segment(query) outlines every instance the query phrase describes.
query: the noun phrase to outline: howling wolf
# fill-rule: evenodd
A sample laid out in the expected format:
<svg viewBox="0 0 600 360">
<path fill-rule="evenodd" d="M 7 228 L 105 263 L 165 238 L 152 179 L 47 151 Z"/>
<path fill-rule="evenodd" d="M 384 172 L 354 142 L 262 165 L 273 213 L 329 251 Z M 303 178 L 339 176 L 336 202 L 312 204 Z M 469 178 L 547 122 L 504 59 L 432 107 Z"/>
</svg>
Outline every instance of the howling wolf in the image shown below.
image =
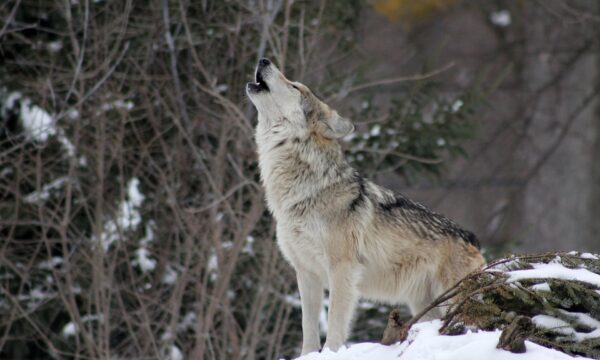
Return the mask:
<svg viewBox="0 0 600 360">
<path fill-rule="evenodd" d="M 335 351 L 347 340 L 354 309 L 359 297 L 392 304 L 406 303 L 413 314 L 420 312 L 434 299 L 466 275 L 484 263 L 476 237 L 447 218 L 404 196 L 379 186 L 364 178 L 345 160 L 338 139 L 354 131 L 354 125 L 320 100 L 303 84 L 288 80 L 269 59 L 261 59 L 256 67 L 255 82 L 247 84 L 246 92 L 259 113 L 255 136 L 258 149 L 260 170 L 268 205 L 277 222 L 277 241 L 283 255 L 295 269 L 301 299 L 303 337 L 302 354 L 319 350 L 320 344 L 318 319 L 325 289 L 329 289 L 328 330 L 325 346 Z M 436 307 L 425 316 L 426 320 L 441 316 L 443 311 Z"/>
</svg>

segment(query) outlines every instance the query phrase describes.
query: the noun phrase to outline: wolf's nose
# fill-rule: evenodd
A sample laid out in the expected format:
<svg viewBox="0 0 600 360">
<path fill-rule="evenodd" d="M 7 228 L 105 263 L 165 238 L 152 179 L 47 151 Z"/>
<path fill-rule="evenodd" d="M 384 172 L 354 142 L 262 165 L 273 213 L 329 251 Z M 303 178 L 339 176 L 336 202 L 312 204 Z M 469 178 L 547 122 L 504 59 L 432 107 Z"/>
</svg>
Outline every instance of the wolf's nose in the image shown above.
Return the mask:
<svg viewBox="0 0 600 360">
<path fill-rule="evenodd" d="M 271 64 L 270 60 L 269 60 L 265 58 L 261 58 L 259 61 L 259 66 L 261 67 L 265 67 Z"/>
</svg>

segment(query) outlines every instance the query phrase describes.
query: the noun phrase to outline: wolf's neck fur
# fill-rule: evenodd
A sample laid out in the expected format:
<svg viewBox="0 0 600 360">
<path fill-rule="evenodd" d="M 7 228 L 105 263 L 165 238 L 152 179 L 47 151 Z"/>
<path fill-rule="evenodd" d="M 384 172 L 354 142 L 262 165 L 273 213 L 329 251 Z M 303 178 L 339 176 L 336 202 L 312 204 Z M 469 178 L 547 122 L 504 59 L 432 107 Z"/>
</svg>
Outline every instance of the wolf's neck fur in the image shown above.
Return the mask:
<svg viewBox="0 0 600 360">
<path fill-rule="evenodd" d="M 317 199 L 320 192 L 347 179 L 352 175 L 353 171 L 344 158 L 340 144 L 334 140 L 327 139 L 305 128 L 296 128 L 285 119 L 278 121 L 261 121 L 259 116 L 259 123 L 256 130 L 256 140 L 258 148 L 259 162 L 261 177 L 266 190 L 266 196 L 269 207 L 275 216 L 289 209 L 300 202 L 312 199 Z"/>
</svg>

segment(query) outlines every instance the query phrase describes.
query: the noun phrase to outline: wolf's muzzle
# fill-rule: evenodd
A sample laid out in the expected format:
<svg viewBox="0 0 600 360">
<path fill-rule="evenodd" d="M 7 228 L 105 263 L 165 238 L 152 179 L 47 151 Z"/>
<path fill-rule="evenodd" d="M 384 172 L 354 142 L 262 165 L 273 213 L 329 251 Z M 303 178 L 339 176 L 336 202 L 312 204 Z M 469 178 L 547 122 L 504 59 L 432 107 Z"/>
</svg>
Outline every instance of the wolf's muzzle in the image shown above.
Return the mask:
<svg viewBox="0 0 600 360">
<path fill-rule="evenodd" d="M 247 83 L 247 90 L 251 93 L 268 92 L 269 88 L 264 79 L 264 74 L 268 68 L 271 64 L 270 60 L 266 59 L 267 58 L 263 58 L 259 60 L 256 70 L 255 77 L 255 83 Z"/>
</svg>

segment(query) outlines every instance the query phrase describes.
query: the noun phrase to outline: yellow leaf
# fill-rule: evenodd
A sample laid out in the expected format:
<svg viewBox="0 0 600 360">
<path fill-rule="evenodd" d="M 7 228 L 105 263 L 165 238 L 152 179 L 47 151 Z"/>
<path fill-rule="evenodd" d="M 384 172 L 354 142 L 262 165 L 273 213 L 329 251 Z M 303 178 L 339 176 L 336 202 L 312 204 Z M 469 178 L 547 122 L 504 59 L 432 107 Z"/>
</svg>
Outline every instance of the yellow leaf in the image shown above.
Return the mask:
<svg viewBox="0 0 600 360">
<path fill-rule="evenodd" d="M 447 8 L 457 1 L 455 0 L 375 0 L 371 3 L 375 11 L 387 17 L 391 21 L 395 21 L 402 20 L 410 23 L 419 21 L 424 19 L 439 11 Z"/>
</svg>

